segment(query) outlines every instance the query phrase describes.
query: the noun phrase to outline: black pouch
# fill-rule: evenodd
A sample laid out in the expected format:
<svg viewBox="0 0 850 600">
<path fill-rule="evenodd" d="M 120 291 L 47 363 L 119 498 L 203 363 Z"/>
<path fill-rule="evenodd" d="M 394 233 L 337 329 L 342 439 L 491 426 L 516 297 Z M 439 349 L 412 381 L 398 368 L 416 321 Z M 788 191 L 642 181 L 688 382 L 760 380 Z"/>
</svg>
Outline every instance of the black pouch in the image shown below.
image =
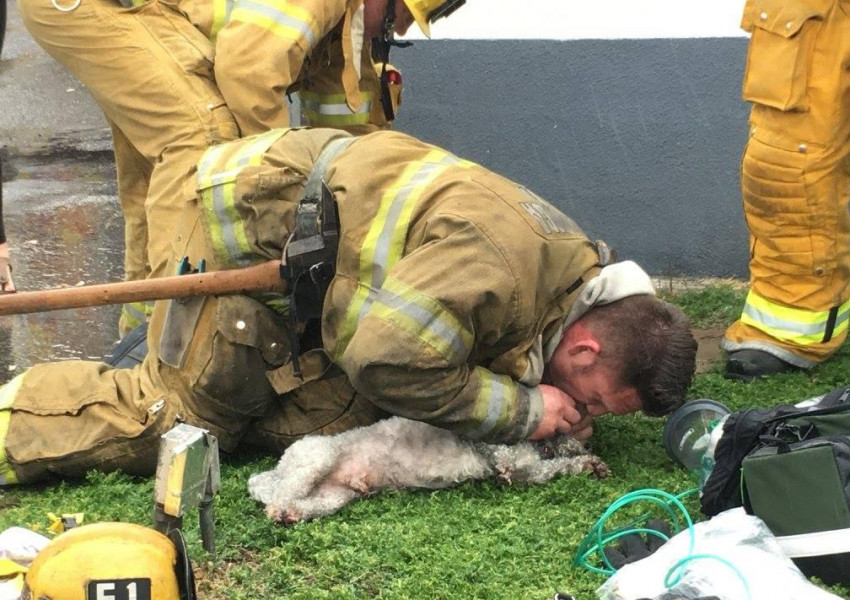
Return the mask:
<svg viewBox="0 0 850 600">
<path fill-rule="evenodd" d="M 710 516 L 739 505 L 764 521 L 786 553 L 807 576 L 816 576 L 826 583 L 850 585 L 850 387 L 837 389 L 803 406 L 784 405 L 769 409 L 754 409 L 735 413 L 727 419 L 715 453 L 715 466 L 704 487 L 700 499 L 702 511 Z"/>
</svg>

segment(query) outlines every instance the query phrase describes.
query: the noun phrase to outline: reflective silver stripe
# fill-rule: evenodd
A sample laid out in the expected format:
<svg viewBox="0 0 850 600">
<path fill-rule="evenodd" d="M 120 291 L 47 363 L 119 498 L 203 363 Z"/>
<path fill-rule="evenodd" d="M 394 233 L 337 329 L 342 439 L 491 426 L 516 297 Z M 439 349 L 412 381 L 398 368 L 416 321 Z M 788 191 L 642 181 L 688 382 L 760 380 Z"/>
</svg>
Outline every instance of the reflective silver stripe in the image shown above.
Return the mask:
<svg viewBox="0 0 850 600">
<path fill-rule="evenodd" d="M 319 101 L 302 94 L 302 103 L 304 108 L 315 112 L 321 115 L 344 116 L 355 114 L 369 114 L 372 104 L 371 100 L 363 102 L 358 110 L 354 111 L 350 109 L 347 103 L 323 103 Z"/>
<path fill-rule="evenodd" d="M 826 330 L 826 322 L 820 323 L 804 323 L 782 319 L 756 307 L 749 303 L 744 306 L 743 313 L 752 319 L 770 328 L 789 332 L 800 335 L 823 335 Z"/>
<path fill-rule="evenodd" d="M 212 178 L 217 176 L 218 173 L 213 172 L 214 165 L 219 162 L 221 158 L 229 148 L 230 144 L 220 144 L 222 145 L 213 146 L 205 151 L 198 163 L 197 174 L 197 187 L 202 190 L 213 185 Z"/>
<path fill-rule="evenodd" d="M 391 266 L 388 259 L 392 248 L 393 237 L 401 214 L 410 195 L 420 187 L 425 185 L 435 171 L 439 171 L 446 167 L 461 162 L 458 158 L 452 155 L 448 155 L 433 163 L 424 163 L 421 168 L 404 187 L 399 190 L 388 210 L 382 229 L 375 246 L 370 285 L 371 289 L 359 313 L 358 321 L 362 319 L 368 311 L 385 279 L 387 270 Z"/>
<path fill-rule="evenodd" d="M 481 439 L 493 431 L 503 416 L 509 397 L 515 395 L 516 390 L 515 385 L 508 376 L 495 375 L 483 368 L 476 368 L 480 382 L 478 399 L 476 403 L 486 402 L 486 412 L 483 419 L 478 427 L 468 434 L 470 438 Z M 476 406 L 476 417 L 480 416 L 480 407 Z"/>
<path fill-rule="evenodd" d="M 127 326 L 134 327 L 145 322 L 153 310 L 154 302 L 135 302 L 137 303 L 126 304 L 122 305 L 122 312 Z"/>
<path fill-rule="evenodd" d="M 835 330 L 838 331 L 850 318 L 850 306 L 842 311 L 839 312 L 835 323 Z"/>
<path fill-rule="evenodd" d="M 403 256 L 407 235 L 420 196 L 432 181 L 452 166 L 465 168 L 473 165 L 467 161 L 461 160 L 438 149 L 432 149 L 422 159 L 407 162 L 397 180 L 384 189 L 379 206 L 361 246 L 359 260 L 359 273 L 357 289 L 348 306 L 343 323 L 340 327 L 336 346 L 333 353 L 335 360 L 341 359 L 362 318 L 367 314 L 386 278 L 386 274 Z"/>
<path fill-rule="evenodd" d="M 276 142 L 287 130 L 278 129 L 262 134 L 248 144 L 238 147 L 237 153 L 226 162 L 225 170 L 218 172 L 209 172 L 213 167 L 213 161 L 220 159 L 221 153 L 207 152 L 199 169 L 199 178 L 206 187 L 203 193 L 208 194 L 209 203 L 205 202 L 205 208 L 211 209 L 215 217 L 221 241 L 226 252 L 236 265 L 243 266 L 252 264 L 255 258 L 245 236 L 244 226 L 239 217 L 234 196 L 236 178 L 243 168 L 255 161 L 259 161 L 270 146 Z M 215 238 L 214 224 L 210 223 L 211 232 Z"/>
<path fill-rule="evenodd" d="M 213 20 L 210 31 L 210 40 L 215 43 L 217 36 L 220 31 L 229 21 L 235 4 L 234 0 L 213 0 Z"/>
<path fill-rule="evenodd" d="M 469 350 L 460 335 L 437 315 L 422 307 L 384 288 L 377 297 L 376 301 L 409 317 L 419 324 L 424 332 L 428 332 L 441 341 L 443 345 L 451 349 L 452 356 L 445 357 L 450 362 L 454 362 L 458 358 L 464 358 L 469 355 Z"/>
<path fill-rule="evenodd" d="M 269 19 L 278 25 L 296 30 L 303 34 L 311 47 L 315 44 L 316 39 L 312 29 L 309 24 L 302 20 L 292 16 L 275 7 L 249 0 L 239 0 L 237 8 L 241 11 L 246 11 L 261 15 Z"/>
<path fill-rule="evenodd" d="M 239 216 L 231 213 L 235 212 L 232 202 L 233 191 L 232 186 L 216 183 L 209 189 L 212 207 L 219 225 L 221 238 L 225 248 L 236 265 L 245 266 L 251 263 L 251 256 L 245 249 L 241 248 L 237 240 L 236 225 Z"/>
<path fill-rule="evenodd" d="M 525 427 L 520 436 L 521 439 L 525 440 L 535 431 L 543 419 L 544 413 L 544 405 L 542 393 L 539 387 L 536 386 L 531 388 L 526 388 L 528 391 L 528 410 Z"/>
</svg>

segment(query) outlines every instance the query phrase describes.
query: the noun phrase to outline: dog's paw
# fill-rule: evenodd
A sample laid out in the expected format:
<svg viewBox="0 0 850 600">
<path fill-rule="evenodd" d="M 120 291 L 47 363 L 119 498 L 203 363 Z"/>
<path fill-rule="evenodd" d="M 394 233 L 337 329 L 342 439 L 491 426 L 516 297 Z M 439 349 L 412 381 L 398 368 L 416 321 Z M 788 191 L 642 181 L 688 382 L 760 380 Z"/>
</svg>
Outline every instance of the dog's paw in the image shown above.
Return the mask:
<svg viewBox="0 0 850 600">
<path fill-rule="evenodd" d="M 585 463 L 583 470 L 600 479 L 606 478 L 611 475 L 611 470 L 603 460 L 597 456 L 588 456 Z"/>
<path fill-rule="evenodd" d="M 265 511 L 268 516 L 276 522 L 283 525 L 291 525 L 305 520 L 301 511 L 293 507 L 284 507 L 272 505 L 268 505 Z"/>
<path fill-rule="evenodd" d="M 379 488 L 376 476 L 370 472 L 359 472 L 351 474 L 344 483 L 345 487 L 362 496 L 367 496 L 377 492 Z"/>
</svg>

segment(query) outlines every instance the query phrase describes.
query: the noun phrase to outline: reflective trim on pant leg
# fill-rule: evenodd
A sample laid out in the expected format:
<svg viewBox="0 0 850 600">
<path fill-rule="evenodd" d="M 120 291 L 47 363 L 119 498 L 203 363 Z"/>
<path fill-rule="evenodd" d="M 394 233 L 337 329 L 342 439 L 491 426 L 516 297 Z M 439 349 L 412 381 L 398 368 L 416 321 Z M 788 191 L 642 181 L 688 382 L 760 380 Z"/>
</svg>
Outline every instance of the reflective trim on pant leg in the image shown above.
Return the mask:
<svg viewBox="0 0 850 600">
<path fill-rule="evenodd" d="M 774 303 L 760 296 L 751 290 L 748 295 L 741 317 L 741 322 L 764 332 L 778 340 L 804 346 L 827 342 L 831 338 L 844 332 L 847 328 L 850 311 L 850 300 L 839 307 L 834 322 L 834 327 L 830 327 L 830 310 L 822 311 L 811 311 L 789 307 Z"/>
<path fill-rule="evenodd" d="M 153 311 L 155 303 L 151 301 L 149 302 L 137 302 L 122 305 L 122 309 L 120 325 L 121 329 L 125 331 L 129 331 L 148 321 Z"/>
<path fill-rule="evenodd" d="M 11 408 L 13 401 L 23 382 L 23 379 L 26 373 L 22 373 L 0 388 L 0 486 L 15 484 L 19 482 L 17 476 L 9 464 L 6 449 L 6 440 L 8 433 L 11 416 Z"/>
</svg>

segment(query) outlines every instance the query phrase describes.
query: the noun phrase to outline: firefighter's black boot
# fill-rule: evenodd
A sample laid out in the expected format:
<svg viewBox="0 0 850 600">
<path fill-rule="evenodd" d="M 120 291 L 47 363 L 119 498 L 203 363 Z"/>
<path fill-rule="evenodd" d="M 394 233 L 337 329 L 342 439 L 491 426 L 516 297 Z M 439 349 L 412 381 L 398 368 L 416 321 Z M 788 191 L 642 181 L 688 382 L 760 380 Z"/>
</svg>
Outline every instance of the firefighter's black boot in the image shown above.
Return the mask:
<svg viewBox="0 0 850 600">
<path fill-rule="evenodd" d="M 799 370 L 799 368 L 767 352 L 754 349 L 743 349 L 728 354 L 724 375 L 728 379 L 747 381 L 770 376 L 775 374 Z"/>
</svg>

